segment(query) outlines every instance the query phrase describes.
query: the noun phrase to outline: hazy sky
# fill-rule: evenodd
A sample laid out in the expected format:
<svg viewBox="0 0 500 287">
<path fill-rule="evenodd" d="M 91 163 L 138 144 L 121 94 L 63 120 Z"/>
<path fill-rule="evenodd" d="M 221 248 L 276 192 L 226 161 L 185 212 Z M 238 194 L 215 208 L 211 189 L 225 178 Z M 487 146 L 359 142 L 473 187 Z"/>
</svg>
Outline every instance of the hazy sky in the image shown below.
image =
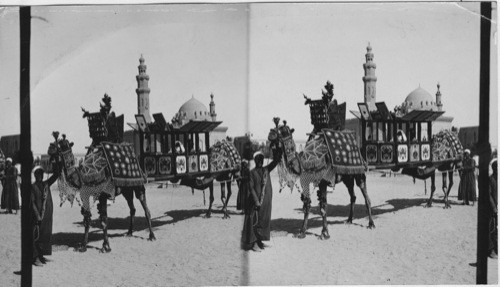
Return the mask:
<svg viewBox="0 0 500 287">
<path fill-rule="evenodd" d="M 328 79 L 335 85 L 335 98 L 340 102 L 346 101 L 348 110 L 357 110 L 356 102 L 363 102 L 363 67 L 367 43 L 371 43 L 377 68 L 377 101 L 385 101 L 390 109 L 402 103 L 407 95 L 419 85 L 433 95 L 437 92 L 436 83 L 440 82 L 445 115 L 454 117 L 454 126 L 478 125 L 479 118 L 479 4 L 432 3 L 314 4 L 241 4 L 177 5 L 32 7 L 32 51 L 31 92 L 33 149 L 35 153 L 46 152 L 53 129 L 66 133 L 80 151 L 90 142 L 86 120 L 82 119 L 80 107 L 97 112 L 102 94 L 107 93 L 113 98 L 113 108 L 117 114 L 124 113 L 126 122 L 135 122 L 134 115 L 137 111 L 136 80 L 138 60 L 142 53 L 148 66 L 151 112 L 162 112 L 167 120 L 171 119 L 181 105 L 193 95 L 208 106 L 210 93 L 215 94 L 216 112 L 231 136 L 243 135 L 248 129 L 257 138 L 265 138 L 272 125 L 272 117 L 279 116 L 297 129 L 294 137 L 302 140 L 311 129 L 308 107 L 303 104 L 303 93 L 313 98 L 319 98 L 324 85 Z M 19 37 L 18 8 L 0 9 L 0 88 L 0 135 L 19 133 Z M 495 52 L 492 61 L 492 108 L 497 106 L 497 60 Z M 497 120 L 496 109 L 492 121 L 493 143 L 497 146 Z M 492 28 L 496 46 L 496 23 Z"/>
</svg>

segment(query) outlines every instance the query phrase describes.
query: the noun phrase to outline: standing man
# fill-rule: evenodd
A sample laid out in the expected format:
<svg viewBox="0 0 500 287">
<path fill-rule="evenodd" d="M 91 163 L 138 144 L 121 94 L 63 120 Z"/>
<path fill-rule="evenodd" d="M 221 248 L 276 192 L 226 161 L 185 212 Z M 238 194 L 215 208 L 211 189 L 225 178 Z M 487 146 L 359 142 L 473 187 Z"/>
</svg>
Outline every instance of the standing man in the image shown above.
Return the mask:
<svg viewBox="0 0 500 287">
<path fill-rule="evenodd" d="M 37 266 L 41 266 L 49 261 L 43 255 L 52 255 L 52 250 L 51 241 L 52 235 L 53 213 L 53 204 L 50 187 L 57 179 L 59 172 L 55 171 L 51 177 L 47 180 L 43 181 L 44 170 L 41 166 L 37 166 L 33 170 L 35 181 L 32 185 L 31 190 L 31 203 L 33 211 L 34 248 L 33 257 L 33 265 Z"/>
<path fill-rule="evenodd" d="M 255 236 L 255 242 L 261 250 L 262 249 L 266 248 L 262 241 L 270 241 L 270 226 L 272 206 L 272 185 L 270 176 L 270 172 L 277 166 L 281 157 L 281 152 L 279 148 L 277 150 L 273 155 L 273 161 L 265 167 L 263 165 L 264 161 L 264 157 L 263 153 L 259 151 L 254 154 L 255 168 L 250 171 L 250 186 L 251 198 L 248 200 L 253 200 L 255 207 L 256 212 L 257 210 L 256 222 L 253 222 L 253 229 Z"/>
<path fill-rule="evenodd" d="M 476 185 L 475 172 L 476 166 L 474 161 L 470 154 L 470 150 L 466 149 L 464 152 L 464 158 L 462 162 L 462 169 L 459 187 L 459 201 L 460 199 L 460 192 L 461 194 L 465 205 L 469 205 L 470 200 L 473 207 L 476 200 Z"/>
<path fill-rule="evenodd" d="M 18 182 L 17 184 L 18 177 L 18 173 L 16 167 L 14 166 L 11 158 L 7 158 L 5 168 L 4 175 L 2 179 L 3 190 L 1 198 L 1 208 L 6 209 L 6 213 L 12 214 L 14 209 L 16 215 L 20 208 L 18 190 Z"/>
</svg>

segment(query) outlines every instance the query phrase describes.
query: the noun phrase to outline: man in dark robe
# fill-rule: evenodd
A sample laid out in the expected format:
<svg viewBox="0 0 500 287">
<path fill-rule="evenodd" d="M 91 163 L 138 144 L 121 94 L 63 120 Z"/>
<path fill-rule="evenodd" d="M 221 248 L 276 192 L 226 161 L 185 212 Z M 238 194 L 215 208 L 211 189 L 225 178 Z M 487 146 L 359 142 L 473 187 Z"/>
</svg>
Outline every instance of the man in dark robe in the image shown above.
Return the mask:
<svg viewBox="0 0 500 287">
<path fill-rule="evenodd" d="M 1 199 L 1 208 L 6 209 L 6 213 L 12 214 L 14 209 L 16 214 L 20 208 L 18 190 L 18 186 L 17 182 L 18 178 L 18 172 L 15 166 L 14 166 L 11 158 L 7 158 L 6 161 L 4 174 L 1 179 L 2 181 L 3 189 Z"/>
<path fill-rule="evenodd" d="M 463 198 L 464 202 L 463 204 L 468 205 L 471 201 L 473 207 L 476 200 L 477 200 L 476 195 L 476 184 L 475 171 L 476 167 L 475 162 L 470 155 L 470 150 L 466 149 L 464 152 L 464 158 L 462 162 L 462 169 L 460 178 L 459 191 L 459 200 Z"/>
<path fill-rule="evenodd" d="M 31 204 L 33 211 L 34 251 L 33 254 L 33 264 L 36 266 L 41 266 L 49 261 L 43 255 L 52 255 L 52 250 L 51 241 L 52 235 L 53 213 L 53 202 L 50 187 L 57 179 L 59 172 L 56 171 L 48 180 L 43 181 L 44 171 L 42 167 L 38 166 L 34 168 L 35 181 L 31 187 Z"/>
<path fill-rule="evenodd" d="M 266 248 L 262 241 L 270 241 L 270 226 L 272 206 L 272 185 L 270 176 L 270 172 L 276 167 L 279 162 L 280 157 L 279 152 L 275 154 L 272 162 L 264 167 L 264 156 L 261 151 L 254 154 L 255 168 L 250 171 L 250 195 L 247 201 L 247 207 L 254 208 L 245 216 L 244 231 L 244 243 L 245 249 L 253 249 L 255 243 L 261 249 Z"/>
</svg>

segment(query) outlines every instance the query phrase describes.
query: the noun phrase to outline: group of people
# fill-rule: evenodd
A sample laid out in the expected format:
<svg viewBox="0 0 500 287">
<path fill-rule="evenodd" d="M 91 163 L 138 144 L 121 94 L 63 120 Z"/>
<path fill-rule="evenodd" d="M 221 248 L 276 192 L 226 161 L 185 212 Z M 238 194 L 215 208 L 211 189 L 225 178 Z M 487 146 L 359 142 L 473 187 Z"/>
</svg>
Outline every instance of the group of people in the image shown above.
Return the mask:
<svg viewBox="0 0 500 287">
<path fill-rule="evenodd" d="M 50 187 L 57 179 L 59 173 L 55 172 L 50 178 L 44 181 L 44 169 L 40 166 L 36 166 L 33 170 L 35 181 L 31 186 L 30 201 L 30 207 L 32 210 L 32 221 L 33 239 L 34 243 L 33 248 L 33 260 L 32 262 L 34 266 L 42 266 L 49 261 L 46 257 L 52 254 L 52 248 L 51 244 L 52 234 L 53 208 L 53 202 Z M 6 209 L 6 213 L 11 214 L 16 214 L 20 207 L 18 192 L 18 172 L 11 158 L 7 158 L 4 173 L 0 176 L 2 185 L 1 208 Z"/>
</svg>

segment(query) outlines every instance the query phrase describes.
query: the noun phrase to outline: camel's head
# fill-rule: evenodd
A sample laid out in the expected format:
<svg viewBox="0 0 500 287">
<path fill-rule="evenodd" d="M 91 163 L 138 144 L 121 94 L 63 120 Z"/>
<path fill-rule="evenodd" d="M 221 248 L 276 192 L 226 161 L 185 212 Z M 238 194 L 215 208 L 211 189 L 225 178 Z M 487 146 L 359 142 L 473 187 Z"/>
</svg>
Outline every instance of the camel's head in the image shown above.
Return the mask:
<svg viewBox="0 0 500 287">
<path fill-rule="evenodd" d="M 275 127 L 271 129 L 268 135 L 268 140 L 272 143 L 270 144 L 275 144 L 279 142 L 283 142 L 283 139 L 292 137 L 293 134 L 295 130 L 287 125 L 287 121 L 283 119 L 283 124 L 281 125 L 279 124 L 280 118 L 276 117 L 273 120 L 275 124 Z"/>
</svg>

